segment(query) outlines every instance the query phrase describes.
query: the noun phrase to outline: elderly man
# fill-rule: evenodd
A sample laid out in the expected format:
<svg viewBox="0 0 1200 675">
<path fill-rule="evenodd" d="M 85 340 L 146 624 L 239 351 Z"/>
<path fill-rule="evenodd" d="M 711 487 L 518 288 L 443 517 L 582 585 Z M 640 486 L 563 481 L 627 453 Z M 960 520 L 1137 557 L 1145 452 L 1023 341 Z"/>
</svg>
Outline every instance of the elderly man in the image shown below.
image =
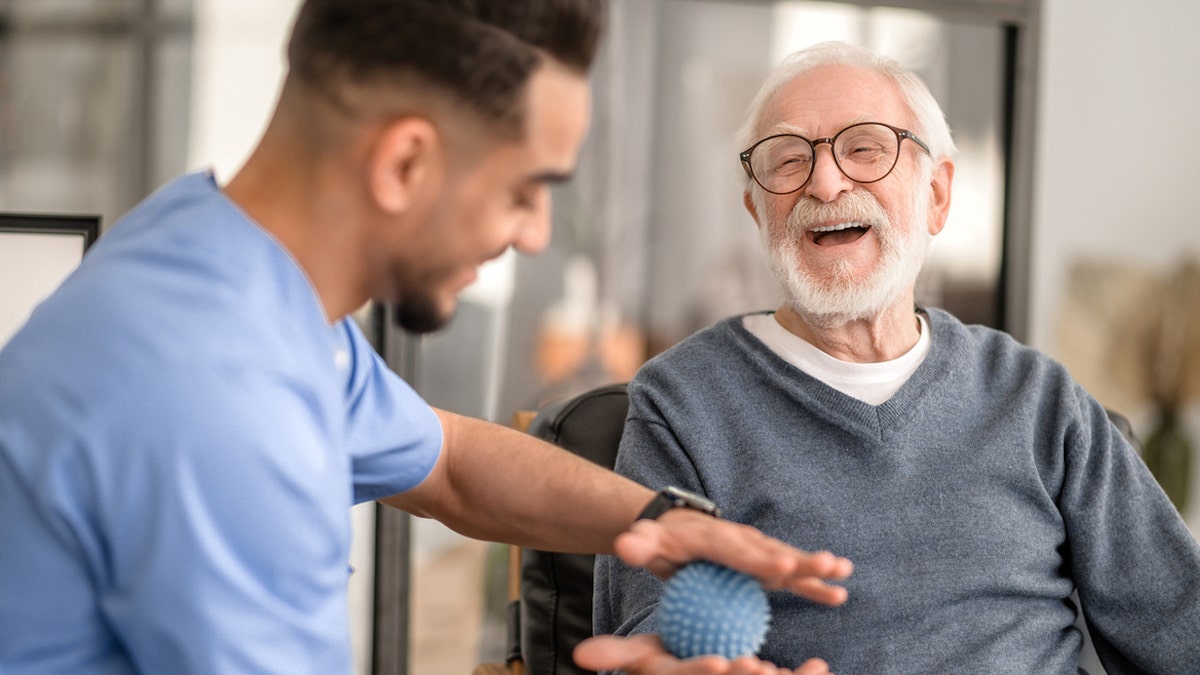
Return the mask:
<svg viewBox="0 0 1200 675">
<path fill-rule="evenodd" d="M 644 366 L 629 387 L 631 407 L 617 462 L 618 471 L 648 485 L 673 484 L 719 502 L 726 516 L 801 547 L 827 548 L 856 561 L 847 604 L 834 608 L 772 594 L 774 619 L 760 657 L 788 668 L 816 655 L 841 673 L 1077 673 L 1082 640 L 1071 595 L 1077 593 L 1102 660 L 1114 672 L 1192 673 L 1200 662 L 1200 548 L 1136 454 L 1096 402 L 1056 363 L 995 330 L 964 325 L 942 310 L 914 307 L 914 284 L 931 238 L 942 229 L 950 203 L 954 147 L 943 115 L 922 81 L 893 62 L 849 45 L 825 44 L 793 54 L 770 76 L 751 107 L 741 138 L 747 183 L 744 199 L 787 299 L 776 311 L 733 317 L 696 334 Z M 595 630 L 623 634 L 652 631 L 661 582 L 608 556 L 597 562 Z"/>
<path fill-rule="evenodd" d="M 660 519 L 633 524 L 646 507 L 663 503 L 650 490 L 515 431 L 430 408 L 379 359 L 347 314 L 371 299 L 396 305 L 406 328 L 431 331 L 447 321 L 479 265 L 509 248 L 536 254 L 549 240 L 549 185 L 572 174 L 590 106 L 586 74 L 596 47 L 603 10 L 601 0 L 307 0 L 299 10 L 288 51 L 289 71 L 267 131 L 243 168 L 224 186 L 206 171 L 167 184 L 108 230 L 77 270 L 0 352 L 0 671 L 7 673 L 346 673 L 351 666 L 346 600 L 351 503 L 375 499 L 444 522 L 468 535 L 571 551 L 615 551 L 664 575 L 695 557 L 714 558 L 819 601 L 839 602 L 846 592 L 813 577 L 843 578 L 850 564 L 826 554 L 809 555 L 748 528 L 691 511 L 651 509 Z M 608 639 L 581 650 L 589 665 L 671 673 L 693 666 L 669 659 L 653 641 Z M 707 662 L 693 672 L 771 673 L 774 668 L 752 660 Z"/>
</svg>

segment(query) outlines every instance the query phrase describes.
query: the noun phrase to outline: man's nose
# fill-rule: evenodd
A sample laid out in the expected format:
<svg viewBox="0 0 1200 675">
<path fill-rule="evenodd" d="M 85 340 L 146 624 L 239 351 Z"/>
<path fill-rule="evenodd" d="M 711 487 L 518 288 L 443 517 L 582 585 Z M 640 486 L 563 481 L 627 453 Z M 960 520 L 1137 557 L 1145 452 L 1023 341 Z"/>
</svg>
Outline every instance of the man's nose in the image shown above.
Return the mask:
<svg viewBox="0 0 1200 675">
<path fill-rule="evenodd" d="M 535 198 L 536 203 L 519 224 L 519 230 L 512 246 L 519 252 L 532 255 L 540 253 L 548 247 L 552 235 L 551 203 L 550 190 L 544 187 Z"/>
<path fill-rule="evenodd" d="M 808 181 L 804 187 L 804 193 L 825 203 L 834 202 L 842 193 L 854 190 L 855 184 L 842 171 L 836 163 L 833 152 L 833 146 L 831 141 L 826 139 L 814 143 L 814 151 L 812 171 Z M 826 148 L 829 153 L 823 153 L 821 148 Z"/>
</svg>

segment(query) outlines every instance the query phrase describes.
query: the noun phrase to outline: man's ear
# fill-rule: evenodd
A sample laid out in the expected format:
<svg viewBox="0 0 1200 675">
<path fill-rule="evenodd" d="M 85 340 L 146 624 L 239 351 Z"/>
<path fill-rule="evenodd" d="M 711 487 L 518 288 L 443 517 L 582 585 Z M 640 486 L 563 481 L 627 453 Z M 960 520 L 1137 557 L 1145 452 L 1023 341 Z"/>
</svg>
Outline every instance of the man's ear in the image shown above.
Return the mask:
<svg viewBox="0 0 1200 675">
<path fill-rule="evenodd" d="M 413 201 L 434 192 L 428 183 L 438 180 L 445 169 L 444 145 L 435 126 L 424 117 L 408 116 L 389 122 L 377 136 L 368 155 L 366 168 L 370 193 L 378 208 L 387 213 L 395 215 L 413 207 Z"/>
<path fill-rule="evenodd" d="M 753 188 L 747 187 L 743 194 L 743 203 L 746 209 L 757 225 L 758 223 L 757 208 L 754 202 L 751 190 Z"/>
<path fill-rule="evenodd" d="M 943 229 L 949 212 L 951 200 L 951 191 L 954 169 L 953 161 L 947 158 L 940 161 L 934 169 L 931 179 L 931 197 L 929 207 L 929 234 L 936 235 Z"/>
</svg>

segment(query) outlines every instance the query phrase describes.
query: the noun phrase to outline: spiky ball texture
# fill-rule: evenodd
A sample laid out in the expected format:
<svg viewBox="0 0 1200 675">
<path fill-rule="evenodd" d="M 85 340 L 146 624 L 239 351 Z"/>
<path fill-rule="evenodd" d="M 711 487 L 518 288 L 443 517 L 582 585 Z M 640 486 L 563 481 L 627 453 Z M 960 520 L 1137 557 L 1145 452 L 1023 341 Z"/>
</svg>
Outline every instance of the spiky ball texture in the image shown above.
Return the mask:
<svg viewBox="0 0 1200 675">
<path fill-rule="evenodd" d="M 665 648 L 680 659 L 713 654 L 731 658 L 756 654 L 764 642 L 770 619 L 770 610 L 766 596 L 759 582 L 750 576 L 710 562 L 698 561 L 686 565 L 667 581 L 663 597 L 656 612 L 656 622 Z"/>
</svg>

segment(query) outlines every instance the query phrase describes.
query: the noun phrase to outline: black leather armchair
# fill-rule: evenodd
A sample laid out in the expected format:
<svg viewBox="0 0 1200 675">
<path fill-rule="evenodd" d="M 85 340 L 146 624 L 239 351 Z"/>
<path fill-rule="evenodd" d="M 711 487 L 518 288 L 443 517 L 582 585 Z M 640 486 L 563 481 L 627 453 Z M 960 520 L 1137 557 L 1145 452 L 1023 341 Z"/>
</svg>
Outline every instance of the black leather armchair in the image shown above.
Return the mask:
<svg viewBox="0 0 1200 675">
<path fill-rule="evenodd" d="M 521 549 L 518 597 L 510 602 L 506 665 L 491 664 L 476 668 L 476 675 L 503 673 L 538 675 L 583 675 L 591 672 L 578 667 L 572 660 L 572 651 L 579 642 L 592 636 L 593 555 L 552 553 L 533 549 Z M 626 384 L 612 384 L 593 389 L 573 397 L 550 403 L 540 409 L 527 428 L 528 432 L 607 468 L 614 465 L 628 407 Z"/>
</svg>

